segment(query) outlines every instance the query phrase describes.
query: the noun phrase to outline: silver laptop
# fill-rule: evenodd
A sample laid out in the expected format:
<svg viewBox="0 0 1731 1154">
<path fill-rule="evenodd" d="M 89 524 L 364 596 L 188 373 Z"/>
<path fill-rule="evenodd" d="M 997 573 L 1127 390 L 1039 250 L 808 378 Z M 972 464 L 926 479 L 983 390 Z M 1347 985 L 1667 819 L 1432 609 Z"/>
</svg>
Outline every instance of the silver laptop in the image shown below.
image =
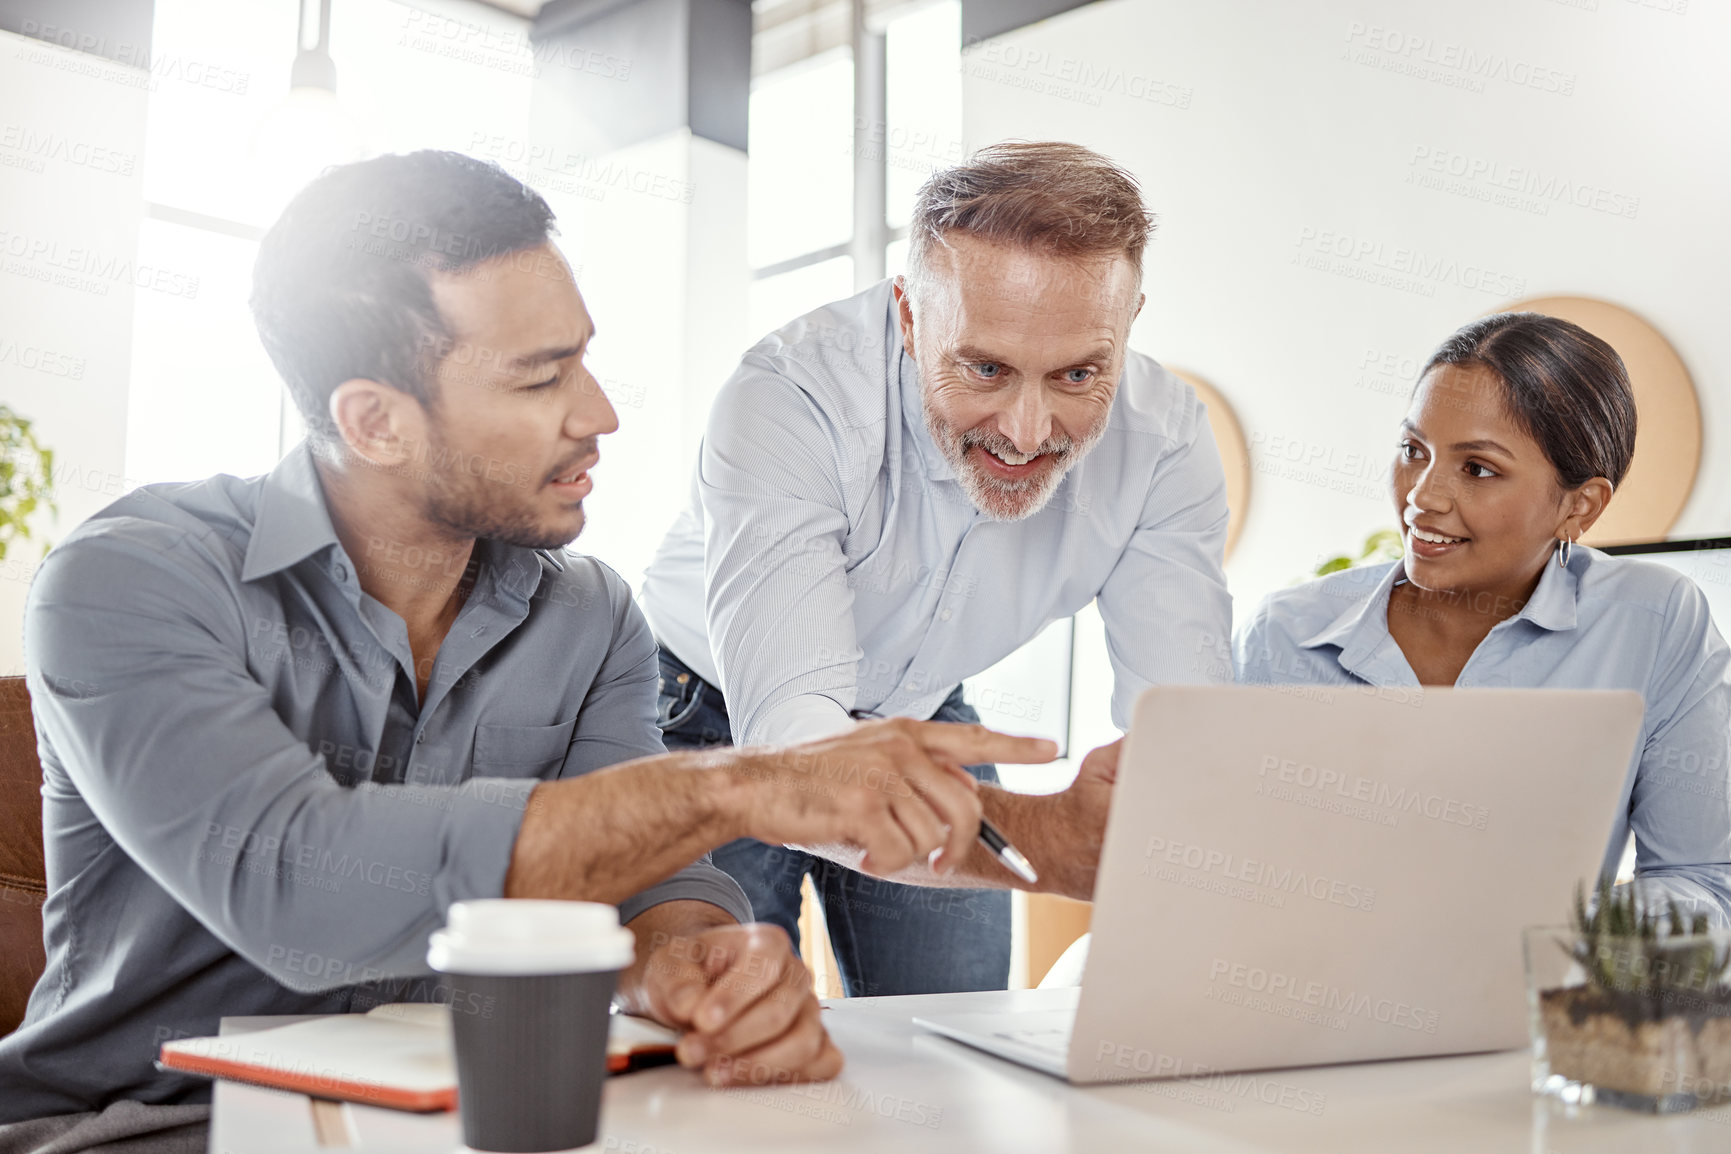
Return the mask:
<svg viewBox="0 0 1731 1154">
<path fill-rule="evenodd" d="M 1591 886 L 1601 869 L 1615 812 L 1628 805 L 1629 768 L 1644 706 L 1635 692 L 1219 686 L 1150 688 L 1138 700 L 1121 760 L 1096 886 L 1092 943 L 1080 988 L 951 995 L 917 1024 L 964 1043 L 1080 1084 L 1516 1048 L 1528 1043 L 1521 929 L 1566 920 L 1577 882 Z"/>
</svg>

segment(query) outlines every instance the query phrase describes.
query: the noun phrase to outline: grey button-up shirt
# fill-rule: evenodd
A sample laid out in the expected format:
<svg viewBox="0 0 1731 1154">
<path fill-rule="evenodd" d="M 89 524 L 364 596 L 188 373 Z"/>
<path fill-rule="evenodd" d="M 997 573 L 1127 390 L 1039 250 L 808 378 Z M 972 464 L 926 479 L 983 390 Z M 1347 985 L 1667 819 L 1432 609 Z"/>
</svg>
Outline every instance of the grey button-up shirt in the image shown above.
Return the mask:
<svg viewBox="0 0 1731 1154">
<path fill-rule="evenodd" d="M 45 560 L 28 597 L 24 638 L 41 755 L 49 896 L 44 909 L 48 963 L 20 1030 L 0 1041 L 0 1122 L 98 1107 L 109 1100 L 199 1101 L 209 1083 L 153 1068 L 159 1045 L 170 1038 L 216 1033 L 220 1016 L 338 1012 L 386 1001 L 448 998 L 425 965 L 427 937 L 453 901 L 499 896 L 529 793 L 541 782 L 664 751 L 654 720 L 657 672 L 654 641 L 623 580 L 596 560 L 572 555 L 561 574 L 525 548 L 478 542 L 474 588 L 438 653 L 424 703 L 419 703 L 405 623 L 361 589 L 367 568 L 415 565 L 394 543 L 377 541 L 352 558 L 337 541 L 307 447 L 298 447 L 267 477 L 152 486 L 131 493 L 79 527 Z M 748 921 L 751 909 L 735 883 L 704 861 L 622 904 L 626 920 L 659 901 L 697 898 Z"/>
</svg>

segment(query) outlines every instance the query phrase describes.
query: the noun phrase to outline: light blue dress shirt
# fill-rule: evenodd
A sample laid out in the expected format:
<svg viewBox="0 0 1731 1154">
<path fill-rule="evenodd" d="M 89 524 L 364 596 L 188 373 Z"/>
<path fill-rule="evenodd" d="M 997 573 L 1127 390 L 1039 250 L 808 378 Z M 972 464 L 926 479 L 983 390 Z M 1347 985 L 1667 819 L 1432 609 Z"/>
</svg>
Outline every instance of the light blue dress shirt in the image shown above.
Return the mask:
<svg viewBox="0 0 1731 1154">
<path fill-rule="evenodd" d="M 992 666 L 1055 621 L 1098 599 L 1116 675 L 1112 717 L 1123 728 L 1135 696 L 1149 684 L 1223 681 L 1231 670 L 1213 657 L 1229 638 L 1231 607 L 1221 563 L 1228 516 L 1222 467 L 1203 406 L 1189 387 L 1145 355 L 1129 353 L 1102 440 L 1068 473 L 1046 508 L 1018 522 L 997 522 L 976 511 L 926 430 L 918 370 L 903 348 L 889 281 L 800 318 L 753 346 L 715 400 L 686 509 L 673 526 L 646 574 L 641 601 L 661 643 L 725 695 L 736 741 L 788 741 L 845 729 L 851 709 L 927 719 L 959 682 Z"/>
<path fill-rule="evenodd" d="M 1664 901 L 1672 896 L 1723 923 L 1731 920 L 1731 684 L 1727 680 L 1731 652 L 1711 619 L 1707 598 L 1688 578 L 1666 567 L 1577 547 L 1567 570 L 1549 562 L 1532 597 L 1519 613 L 1497 624 L 1474 652 L 1455 682 L 1461 688 L 1635 689 L 1646 701 L 1644 719 L 1605 853 L 1603 872 L 1615 872 L 1632 830 L 1636 841 L 1636 874 L 1644 896 Z M 1240 681 L 1262 684 L 1299 683 L 1416 687 L 1419 681 L 1387 627 L 1389 592 L 1404 575 L 1403 563 L 1395 562 L 1332 574 L 1270 595 L 1236 634 L 1234 661 Z"/>
</svg>

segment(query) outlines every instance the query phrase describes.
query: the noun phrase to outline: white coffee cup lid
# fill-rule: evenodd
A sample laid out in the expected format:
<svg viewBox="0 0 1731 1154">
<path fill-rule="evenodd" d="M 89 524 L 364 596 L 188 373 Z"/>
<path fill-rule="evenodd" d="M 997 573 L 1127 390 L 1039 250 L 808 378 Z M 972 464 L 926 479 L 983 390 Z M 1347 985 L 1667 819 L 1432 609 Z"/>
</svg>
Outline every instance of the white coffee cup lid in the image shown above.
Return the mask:
<svg viewBox="0 0 1731 1154">
<path fill-rule="evenodd" d="M 453 903 L 449 908 L 447 926 L 430 934 L 428 962 L 434 970 L 451 973 L 501 975 L 528 975 L 621 970 L 632 963 L 635 955 L 635 935 L 619 924 L 617 908 L 609 904 L 572 901 L 493 899 Z"/>
</svg>

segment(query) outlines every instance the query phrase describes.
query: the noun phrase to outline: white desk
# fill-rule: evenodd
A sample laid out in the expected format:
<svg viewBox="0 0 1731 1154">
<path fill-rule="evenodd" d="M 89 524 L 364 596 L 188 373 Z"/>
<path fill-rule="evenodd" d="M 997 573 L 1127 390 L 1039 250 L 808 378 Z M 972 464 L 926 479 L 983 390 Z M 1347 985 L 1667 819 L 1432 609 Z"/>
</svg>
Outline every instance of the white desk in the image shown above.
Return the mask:
<svg viewBox="0 0 1731 1154">
<path fill-rule="evenodd" d="M 1230 1075 L 1211 1083 L 1159 1082 L 1080 1089 L 917 1030 L 910 1018 L 935 1009 L 942 995 L 826 1002 L 825 1021 L 849 1061 L 839 1081 L 809 1086 L 712 1092 L 678 1067 L 657 1069 L 608 1080 L 598 1151 L 604 1154 L 669 1154 L 886 1151 L 1077 1152 L 1170 1151 L 1245 1154 L 1256 1151 L 1499 1152 L 1526 1154 L 1725 1152 L 1731 1149 L 1731 1107 L 1659 1118 L 1600 1107 L 1570 1111 L 1529 1094 L 1526 1052 L 1292 1070 L 1235 1081 Z M 309 1154 L 320 1150 L 311 1103 L 304 1096 L 221 1083 L 216 1092 L 210 1154 Z M 448 1154 L 461 1144 L 456 1115 L 411 1115 L 363 1107 L 326 1105 L 326 1118 L 351 1146 L 374 1151 L 425 1151 Z M 1269 1079 L 1307 1092 L 1287 1099 L 1321 1104 L 1317 1114 L 1264 1103 L 1255 1096 Z M 280 1022 L 276 1019 L 231 1019 L 231 1027 Z"/>
</svg>

